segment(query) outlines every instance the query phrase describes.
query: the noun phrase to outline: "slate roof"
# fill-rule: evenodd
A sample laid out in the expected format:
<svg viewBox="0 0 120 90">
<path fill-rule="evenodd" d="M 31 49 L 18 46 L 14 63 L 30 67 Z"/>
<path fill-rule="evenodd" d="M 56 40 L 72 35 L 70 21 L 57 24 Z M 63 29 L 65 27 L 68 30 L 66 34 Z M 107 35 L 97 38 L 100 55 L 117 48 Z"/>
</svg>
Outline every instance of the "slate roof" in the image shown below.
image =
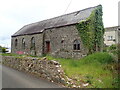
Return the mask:
<svg viewBox="0 0 120 90">
<path fill-rule="evenodd" d="M 87 20 L 85 19 L 88 18 L 93 10 L 99 6 L 98 4 L 98 6 L 87 8 L 82 10 L 67 14 L 63 15 L 53 18 L 49 19 L 34 23 L 27 25 L 22 28 L 14 34 L 13 33 L 12 37 L 15 36 L 26 35 L 31 34 L 40 33 L 47 29 L 52 28 L 59 27 L 63 26 L 70 25 L 78 23 L 83 20 Z"/>
<path fill-rule="evenodd" d="M 120 26 L 112 26 L 114 27 L 109 27 L 105 28 L 105 31 L 113 31 L 120 30 Z"/>
</svg>

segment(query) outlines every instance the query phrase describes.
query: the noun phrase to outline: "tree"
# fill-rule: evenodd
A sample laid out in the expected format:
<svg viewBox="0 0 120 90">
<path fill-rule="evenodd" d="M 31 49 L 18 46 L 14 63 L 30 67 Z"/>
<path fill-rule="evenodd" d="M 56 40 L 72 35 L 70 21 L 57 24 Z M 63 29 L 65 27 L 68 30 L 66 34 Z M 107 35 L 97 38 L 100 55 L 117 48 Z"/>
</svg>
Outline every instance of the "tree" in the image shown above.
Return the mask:
<svg viewBox="0 0 120 90">
<path fill-rule="evenodd" d="M 8 52 L 7 48 L 5 47 L 0 46 L 0 53 L 4 53 Z"/>
</svg>

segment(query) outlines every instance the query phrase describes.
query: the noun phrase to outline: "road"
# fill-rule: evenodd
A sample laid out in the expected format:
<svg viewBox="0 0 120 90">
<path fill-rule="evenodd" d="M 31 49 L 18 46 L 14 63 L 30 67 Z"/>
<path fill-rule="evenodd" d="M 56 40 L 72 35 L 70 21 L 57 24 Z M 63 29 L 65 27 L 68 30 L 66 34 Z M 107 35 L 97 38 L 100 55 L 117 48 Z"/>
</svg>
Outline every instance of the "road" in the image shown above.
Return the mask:
<svg viewBox="0 0 120 90">
<path fill-rule="evenodd" d="M 2 66 L 2 70 L 1 68 L 1 64 L 0 66 L 0 71 L 1 69 L 2 71 L 2 88 L 62 88 L 62 86 L 55 83 L 50 82 L 41 78 L 38 78 L 36 77 L 23 72 L 18 71 L 8 67 L 4 66 Z"/>
</svg>

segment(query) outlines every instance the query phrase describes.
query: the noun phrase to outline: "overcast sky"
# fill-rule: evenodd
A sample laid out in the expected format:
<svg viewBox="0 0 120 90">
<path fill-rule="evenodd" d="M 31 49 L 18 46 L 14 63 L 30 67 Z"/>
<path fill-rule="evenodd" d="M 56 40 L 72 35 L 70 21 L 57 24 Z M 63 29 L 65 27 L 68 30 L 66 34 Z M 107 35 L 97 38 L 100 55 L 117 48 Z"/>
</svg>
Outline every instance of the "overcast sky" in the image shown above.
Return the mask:
<svg viewBox="0 0 120 90">
<path fill-rule="evenodd" d="M 103 19 L 104 27 L 118 26 L 118 4 L 119 0 L 0 0 L 0 45 L 8 47 L 12 46 L 11 45 L 11 35 L 13 34 L 25 25 L 28 24 L 39 21 L 46 19 L 47 19 L 58 16 L 63 14 L 72 12 L 86 8 L 96 6 L 100 4 L 103 6 Z M 70 6 L 69 4 L 71 2 Z M 68 9 L 67 8 L 68 6 Z"/>
</svg>

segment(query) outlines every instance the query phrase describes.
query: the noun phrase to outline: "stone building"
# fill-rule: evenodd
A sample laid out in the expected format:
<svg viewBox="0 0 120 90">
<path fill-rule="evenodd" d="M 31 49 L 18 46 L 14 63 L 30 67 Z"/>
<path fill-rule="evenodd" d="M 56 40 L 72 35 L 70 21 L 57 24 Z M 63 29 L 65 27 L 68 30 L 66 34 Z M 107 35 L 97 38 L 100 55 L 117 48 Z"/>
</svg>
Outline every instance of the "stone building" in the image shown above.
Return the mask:
<svg viewBox="0 0 120 90">
<path fill-rule="evenodd" d="M 99 7 L 97 6 L 93 7 L 92 7 L 78 11 L 60 16 L 53 18 L 30 24 L 25 26 L 18 31 L 14 34 L 12 35 L 11 52 L 14 53 L 25 54 L 41 56 L 41 55 L 48 54 L 54 56 L 66 58 L 79 58 L 83 57 L 87 55 L 88 51 L 84 46 L 81 40 L 80 36 L 76 27 L 76 23 L 77 24 L 82 21 L 84 21 L 91 15 L 92 11 Z"/>
<path fill-rule="evenodd" d="M 109 27 L 105 28 L 104 39 L 104 41 L 105 45 L 109 46 L 113 44 L 118 44 L 119 43 L 120 45 L 120 30 L 119 26 L 115 26 L 113 27 Z"/>
</svg>

